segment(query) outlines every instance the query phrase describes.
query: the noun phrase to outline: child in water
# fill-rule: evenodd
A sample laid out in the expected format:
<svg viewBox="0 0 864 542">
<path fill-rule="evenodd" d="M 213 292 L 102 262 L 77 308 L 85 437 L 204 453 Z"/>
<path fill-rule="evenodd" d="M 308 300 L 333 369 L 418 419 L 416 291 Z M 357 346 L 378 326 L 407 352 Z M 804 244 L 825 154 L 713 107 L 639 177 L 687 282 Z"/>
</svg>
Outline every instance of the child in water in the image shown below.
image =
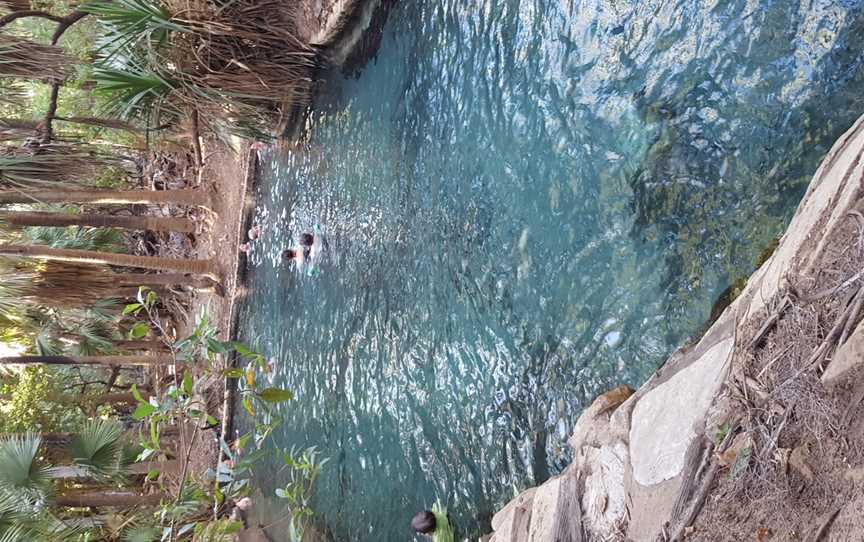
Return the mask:
<svg viewBox="0 0 864 542">
<path fill-rule="evenodd" d="M 293 261 L 299 265 L 309 260 L 313 257 L 313 246 L 315 243 L 315 238 L 313 234 L 309 233 L 302 233 L 300 240 L 300 247 L 298 248 L 286 249 L 282 254 L 284 260 L 289 261 Z"/>
<path fill-rule="evenodd" d="M 433 542 L 454 542 L 454 533 L 449 521 L 446 509 L 442 508 L 439 503 L 433 504 L 432 511 L 424 511 L 420 512 L 413 517 L 411 521 L 412 528 L 417 532 L 431 538 Z"/>
</svg>

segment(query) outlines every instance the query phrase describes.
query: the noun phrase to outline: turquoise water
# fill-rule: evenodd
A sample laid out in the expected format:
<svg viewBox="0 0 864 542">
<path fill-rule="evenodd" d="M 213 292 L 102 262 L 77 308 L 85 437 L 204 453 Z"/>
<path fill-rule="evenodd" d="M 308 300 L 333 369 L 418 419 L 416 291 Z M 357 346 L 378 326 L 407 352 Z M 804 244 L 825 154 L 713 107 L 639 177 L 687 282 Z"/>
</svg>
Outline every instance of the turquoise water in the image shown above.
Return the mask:
<svg viewBox="0 0 864 542">
<path fill-rule="evenodd" d="M 276 360 L 275 381 L 295 391 L 298 399 L 281 410 L 286 422 L 275 435 L 279 447 L 316 445 L 331 459 L 318 486 L 316 509 L 335 540 L 410 540 L 409 517 L 438 498 L 448 502 L 454 519 L 465 534 L 488 530 L 490 515 L 516 491 L 546 479 L 569 462 L 566 440 L 583 407 L 597 394 L 625 382 L 637 387 L 672 350 L 700 331 L 716 298 L 732 281 L 749 274 L 763 249 L 783 230 L 825 151 L 864 109 L 864 1 L 654 0 L 418 0 L 400 3 L 390 12 L 377 57 L 355 75 L 333 74 L 310 122 L 308 137 L 296 150 L 264 150 L 257 219 L 265 230 L 249 258 L 250 297 L 241 314 L 241 338 Z M 308 277 L 280 263 L 279 253 L 315 224 L 324 226 L 328 246 L 316 276 Z M 270 495 L 277 482 L 271 468 L 262 468 L 258 483 Z"/>
</svg>

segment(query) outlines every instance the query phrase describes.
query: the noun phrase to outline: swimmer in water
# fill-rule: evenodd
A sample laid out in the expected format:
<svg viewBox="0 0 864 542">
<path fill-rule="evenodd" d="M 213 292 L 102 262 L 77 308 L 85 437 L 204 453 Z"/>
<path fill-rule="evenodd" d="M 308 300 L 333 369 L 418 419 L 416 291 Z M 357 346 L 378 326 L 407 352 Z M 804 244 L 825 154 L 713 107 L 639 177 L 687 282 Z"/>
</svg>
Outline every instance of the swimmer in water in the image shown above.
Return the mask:
<svg viewBox="0 0 864 542">
<path fill-rule="evenodd" d="M 286 249 L 282 254 L 283 259 L 287 261 L 293 261 L 299 265 L 310 260 L 312 256 L 312 252 L 314 241 L 314 235 L 310 233 L 302 233 L 300 240 L 300 246 L 297 248 Z"/>
</svg>

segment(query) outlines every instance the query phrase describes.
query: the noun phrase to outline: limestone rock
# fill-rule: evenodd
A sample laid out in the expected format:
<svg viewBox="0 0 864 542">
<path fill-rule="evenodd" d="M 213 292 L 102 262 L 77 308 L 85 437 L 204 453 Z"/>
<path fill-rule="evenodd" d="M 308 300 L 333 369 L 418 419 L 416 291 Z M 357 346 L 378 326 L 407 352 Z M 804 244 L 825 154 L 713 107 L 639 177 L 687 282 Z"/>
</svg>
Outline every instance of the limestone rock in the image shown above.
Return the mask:
<svg viewBox="0 0 864 542">
<path fill-rule="evenodd" d="M 635 391 L 628 386 L 623 385 L 601 395 L 582 413 L 577 422 L 569 443 L 575 455 L 583 445 L 596 445 L 605 441 L 604 437 L 604 429 L 608 424 L 613 411 L 630 397 Z"/>
<path fill-rule="evenodd" d="M 641 398 L 634 408 L 630 433 L 630 449 L 634 480 L 644 486 L 650 486 L 677 477 L 683 469 L 685 456 L 690 443 L 696 436 L 696 426 L 701 423 L 704 427 L 706 414 L 723 381 L 734 343 L 734 337 L 730 336 L 718 342 L 702 354 L 699 358 Z"/>
<path fill-rule="evenodd" d="M 534 496 L 531 513 L 529 533 L 527 538 L 528 542 L 582 542 L 582 524 L 577 485 L 577 480 L 571 470 L 551 479 L 538 488 Z"/>
<path fill-rule="evenodd" d="M 528 538 L 533 501 L 537 488 L 530 488 L 513 499 L 500 511 L 493 516 L 492 523 L 495 542 L 525 542 Z"/>
<path fill-rule="evenodd" d="M 842 383 L 857 372 L 856 369 L 864 369 L 864 320 L 858 326 L 854 333 L 848 338 L 847 342 L 840 347 L 822 377 L 822 382 L 827 386 L 834 386 Z"/>
<path fill-rule="evenodd" d="M 583 523 L 587 531 L 599 539 L 612 539 L 621 529 L 626 520 L 627 513 L 625 483 L 625 473 L 629 454 L 626 444 L 620 442 L 599 448 L 586 448 L 582 450 L 587 456 L 584 461 L 586 471 L 585 486 L 581 501 L 583 513 Z"/>
</svg>

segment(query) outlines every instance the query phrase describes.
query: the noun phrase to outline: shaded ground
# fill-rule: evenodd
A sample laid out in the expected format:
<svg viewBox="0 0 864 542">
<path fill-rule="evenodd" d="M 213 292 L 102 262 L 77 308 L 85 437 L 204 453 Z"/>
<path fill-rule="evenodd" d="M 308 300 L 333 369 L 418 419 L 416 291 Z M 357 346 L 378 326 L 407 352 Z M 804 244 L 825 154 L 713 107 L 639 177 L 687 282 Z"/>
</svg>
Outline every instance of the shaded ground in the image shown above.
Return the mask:
<svg viewBox="0 0 864 542">
<path fill-rule="evenodd" d="M 717 477 L 700 515 L 688 532 L 687 540 L 711 541 L 864 540 L 864 409 L 861 404 L 864 386 L 860 349 L 862 344 L 861 303 L 864 298 L 864 217 L 854 212 L 847 216 L 832 236 L 814 270 L 807 273 L 797 268 L 788 275 L 788 297 L 772 300 L 765 318 L 757 319 L 738 339 L 740 345 L 756 344 L 738 349 L 728 392 L 735 418 L 726 422 L 736 433 L 728 450 L 719 459 L 724 468 Z M 838 365 L 857 358 L 858 368 L 844 373 Z M 764 324 L 777 314 L 776 326 Z M 846 355 L 857 345 L 858 357 Z"/>
<path fill-rule="evenodd" d="M 166 329 L 173 340 L 181 339 L 189 335 L 201 315 L 206 314 L 222 339 L 227 340 L 231 337 L 234 300 L 238 293 L 238 272 L 244 255 L 237 249 L 247 234 L 242 230 L 243 210 L 252 204 L 246 202 L 246 187 L 254 172 L 254 153 L 247 144 L 239 144 L 236 150 L 213 138 L 204 141 L 203 150 L 205 162 L 202 168 L 196 167 L 191 151 L 166 146 L 151 153 L 145 166 L 145 182 L 151 190 L 193 188 L 210 193 L 213 202 L 212 209 L 197 208 L 185 209 L 174 206 L 151 206 L 133 211 L 155 215 L 186 216 L 196 221 L 199 230 L 194 234 L 145 232 L 132 238 L 136 253 L 173 258 L 211 259 L 221 280 L 219 286 L 210 290 L 196 291 L 186 287 L 171 288 L 170 295 L 163 295 Z M 189 468 L 193 475 L 200 476 L 216 466 L 218 457 L 218 436 L 221 427 L 194 433 L 191 427 L 180 432 L 178 450 L 186 450 L 194 436 Z M 210 376 L 198 390 L 207 407 L 207 411 L 221 421 L 224 415 L 225 378 Z M 150 375 L 158 394 L 178 378 L 169 369 L 161 368 Z"/>
</svg>

